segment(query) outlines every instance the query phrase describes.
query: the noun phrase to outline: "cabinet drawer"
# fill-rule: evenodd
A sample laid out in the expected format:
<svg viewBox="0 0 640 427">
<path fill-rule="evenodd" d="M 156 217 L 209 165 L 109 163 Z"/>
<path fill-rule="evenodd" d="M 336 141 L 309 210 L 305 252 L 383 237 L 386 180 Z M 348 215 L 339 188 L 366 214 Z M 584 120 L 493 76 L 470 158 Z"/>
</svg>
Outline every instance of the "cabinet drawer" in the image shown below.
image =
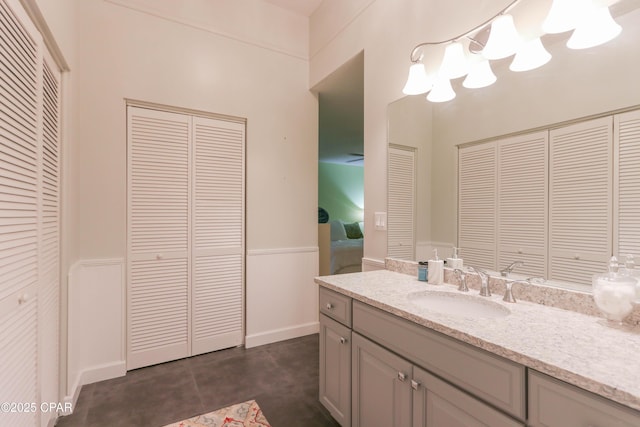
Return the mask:
<svg viewBox="0 0 640 427">
<path fill-rule="evenodd" d="M 640 426 L 640 412 L 623 406 L 599 396 L 530 369 L 528 378 L 529 398 L 529 422 L 531 427 L 584 427 L 588 426 L 599 427 L 615 426 L 620 427 L 635 427 Z"/>
<path fill-rule="evenodd" d="M 319 306 L 320 312 L 347 326 L 351 327 L 352 320 L 351 309 L 352 307 L 351 302 L 351 298 L 325 288 L 319 287 Z"/>
<path fill-rule="evenodd" d="M 397 353 L 423 368 L 485 401 L 520 419 L 526 419 L 525 404 L 525 368 L 518 364 L 491 354 L 446 336 L 362 303 L 355 301 L 353 305 L 353 329 Z"/>
</svg>

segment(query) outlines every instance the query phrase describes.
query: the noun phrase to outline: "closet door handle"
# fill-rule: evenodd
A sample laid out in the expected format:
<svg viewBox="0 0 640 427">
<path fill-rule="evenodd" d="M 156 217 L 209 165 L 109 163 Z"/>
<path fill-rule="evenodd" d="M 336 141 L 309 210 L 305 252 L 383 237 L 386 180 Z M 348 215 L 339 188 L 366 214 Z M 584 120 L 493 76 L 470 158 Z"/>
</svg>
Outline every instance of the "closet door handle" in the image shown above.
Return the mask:
<svg viewBox="0 0 640 427">
<path fill-rule="evenodd" d="M 333 308 L 333 306 L 329 301 L 326 305 L 326 309 L 328 310 L 332 310 Z"/>
<path fill-rule="evenodd" d="M 340 337 L 340 343 L 342 344 L 346 344 L 347 340 L 346 338 L 342 337 Z"/>
<path fill-rule="evenodd" d="M 403 372 L 398 372 L 397 376 L 399 381 L 404 382 L 406 379 L 406 374 L 402 373 Z"/>
<path fill-rule="evenodd" d="M 411 380 L 411 386 L 413 390 L 418 390 L 421 384 L 419 384 L 421 383 L 414 380 Z"/>
</svg>

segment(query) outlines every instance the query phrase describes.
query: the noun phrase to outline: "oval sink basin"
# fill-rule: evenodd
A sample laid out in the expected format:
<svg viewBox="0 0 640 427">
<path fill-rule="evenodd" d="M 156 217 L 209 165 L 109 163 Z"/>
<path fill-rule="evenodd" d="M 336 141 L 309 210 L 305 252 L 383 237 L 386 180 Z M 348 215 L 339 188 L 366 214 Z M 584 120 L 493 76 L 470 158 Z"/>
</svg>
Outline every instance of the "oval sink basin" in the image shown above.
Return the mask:
<svg viewBox="0 0 640 427">
<path fill-rule="evenodd" d="M 445 292 L 431 291 L 426 291 L 409 294 L 408 297 L 409 301 L 418 306 L 434 312 L 453 316 L 471 318 L 498 318 L 507 316 L 511 313 L 509 309 L 493 301 L 485 299 L 483 297 Z"/>
</svg>

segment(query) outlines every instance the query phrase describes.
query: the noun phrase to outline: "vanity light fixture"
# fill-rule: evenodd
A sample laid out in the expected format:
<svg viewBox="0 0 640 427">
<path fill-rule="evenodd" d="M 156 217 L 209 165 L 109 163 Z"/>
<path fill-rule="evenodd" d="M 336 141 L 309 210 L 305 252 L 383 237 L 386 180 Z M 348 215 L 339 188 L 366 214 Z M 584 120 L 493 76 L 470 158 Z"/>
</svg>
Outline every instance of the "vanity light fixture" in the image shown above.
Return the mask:
<svg viewBox="0 0 640 427">
<path fill-rule="evenodd" d="M 456 97 L 450 80 L 466 76 L 462 86 L 468 88 L 479 88 L 489 86 L 497 80 L 488 61 L 514 56 L 509 68 L 513 71 L 528 71 L 539 67 L 550 61 L 551 56 L 542 43 L 540 36 L 528 41 L 523 40 L 514 24 L 513 16 L 508 12 L 522 0 L 512 0 L 510 4 L 488 20 L 468 31 L 453 38 L 441 41 L 420 43 L 413 48 L 410 54 L 411 65 L 408 78 L 403 90 L 405 95 L 414 95 L 428 93 L 427 100 L 434 102 L 445 102 Z M 602 44 L 614 38 L 621 32 L 621 27 L 612 19 L 608 6 L 603 6 L 600 0 L 554 0 L 544 21 L 541 25 L 543 33 L 556 33 L 574 30 L 566 45 L 572 49 L 584 49 Z M 434 74 L 428 74 L 423 63 L 424 49 L 430 46 L 435 46 L 447 44 L 439 69 Z M 488 37 L 485 44 L 480 38 L 488 32 Z M 468 40 L 468 52 L 465 52 L 465 44 Z"/>
</svg>

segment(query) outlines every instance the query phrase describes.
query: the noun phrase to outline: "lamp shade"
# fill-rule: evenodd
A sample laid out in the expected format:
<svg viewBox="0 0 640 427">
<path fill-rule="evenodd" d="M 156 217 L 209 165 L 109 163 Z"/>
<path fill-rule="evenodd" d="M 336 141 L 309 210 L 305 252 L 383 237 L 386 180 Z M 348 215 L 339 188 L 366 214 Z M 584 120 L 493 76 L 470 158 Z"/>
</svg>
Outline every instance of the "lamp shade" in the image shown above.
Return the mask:
<svg viewBox="0 0 640 427">
<path fill-rule="evenodd" d="M 542 30 L 546 33 L 560 33 L 572 30 L 576 28 L 578 19 L 586 3 L 592 0 L 553 0 L 551 7 L 542 25 Z"/>
<path fill-rule="evenodd" d="M 578 24 L 567 43 L 567 47 L 574 49 L 585 49 L 603 44 L 611 40 L 619 35 L 622 29 L 613 19 L 607 6 L 597 6 L 593 5 L 580 19 Z"/>
<path fill-rule="evenodd" d="M 517 51 L 521 41 L 513 22 L 513 17 L 507 14 L 498 16 L 491 24 L 491 31 L 485 47 L 482 52 L 483 56 L 490 60 L 495 60 L 505 58 L 512 55 Z"/>
<path fill-rule="evenodd" d="M 473 59 L 471 60 L 469 73 L 463 82 L 463 86 L 467 88 L 480 88 L 488 86 L 494 83 L 497 79 L 491 68 L 489 61 L 480 55 L 474 55 Z"/>
<path fill-rule="evenodd" d="M 516 54 L 509 68 L 513 71 L 517 71 L 518 72 L 532 70 L 546 64 L 550 60 L 552 56 L 544 47 L 539 37 L 522 44 L 522 45 Z"/>
<path fill-rule="evenodd" d="M 411 64 L 409 68 L 409 77 L 407 78 L 407 82 L 402 90 L 405 95 L 418 95 L 429 92 L 434 83 L 427 75 L 427 71 L 422 63 Z"/>
<path fill-rule="evenodd" d="M 434 86 L 430 92 L 427 96 L 427 100 L 431 102 L 445 102 L 454 99 L 456 95 L 451 85 L 450 81 L 447 77 L 440 74 L 436 80 Z"/>
<path fill-rule="evenodd" d="M 458 42 L 453 42 L 446 47 L 443 60 L 439 72 L 451 79 L 453 79 L 465 76 L 469 70 L 469 66 L 462 43 Z"/>
<path fill-rule="evenodd" d="M 407 95 L 416 95 L 428 92 L 433 87 L 433 81 L 428 76 L 424 64 L 420 63 L 413 63 L 410 68 L 408 78 L 402 92 Z"/>
</svg>

